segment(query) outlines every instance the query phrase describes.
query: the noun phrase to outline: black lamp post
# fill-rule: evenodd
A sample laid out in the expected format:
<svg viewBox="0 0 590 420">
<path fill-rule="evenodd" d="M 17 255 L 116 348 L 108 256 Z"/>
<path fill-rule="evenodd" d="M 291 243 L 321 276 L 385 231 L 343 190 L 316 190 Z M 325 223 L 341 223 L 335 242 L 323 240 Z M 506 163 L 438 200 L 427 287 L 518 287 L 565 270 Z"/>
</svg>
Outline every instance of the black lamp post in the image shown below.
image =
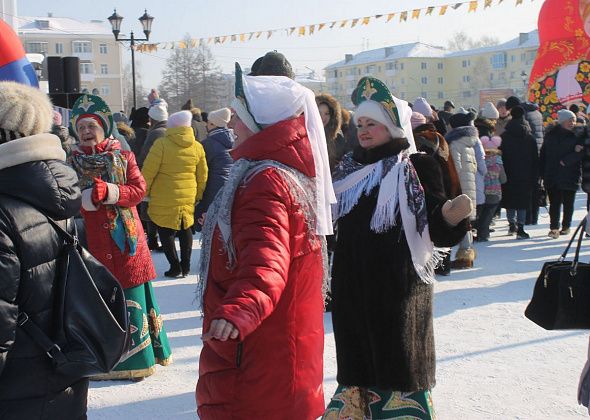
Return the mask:
<svg viewBox="0 0 590 420">
<path fill-rule="evenodd" d="M 137 109 L 136 98 L 135 62 L 135 50 L 134 46 L 136 41 L 148 41 L 151 30 L 152 23 L 154 18 L 147 13 L 147 9 L 139 19 L 142 25 L 145 38 L 135 38 L 132 30 L 130 33 L 130 38 L 119 38 L 120 29 L 123 17 L 117 14 L 116 9 L 115 9 L 113 14 L 108 19 L 111 24 L 113 33 L 115 37 L 116 41 L 129 41 L 131 49 L 132 67 L 133 98 L 133 107 Z"/>
<path fill-rule="evenodd" d="M 526 87 L 527 89 L 528 76 L 527 72 L 523 70 L 520 75 L 521 78 L 523 82 L 523 96 L 526 102 L 527 98 L 526 97 L 527 91 Z"/>
</svg>

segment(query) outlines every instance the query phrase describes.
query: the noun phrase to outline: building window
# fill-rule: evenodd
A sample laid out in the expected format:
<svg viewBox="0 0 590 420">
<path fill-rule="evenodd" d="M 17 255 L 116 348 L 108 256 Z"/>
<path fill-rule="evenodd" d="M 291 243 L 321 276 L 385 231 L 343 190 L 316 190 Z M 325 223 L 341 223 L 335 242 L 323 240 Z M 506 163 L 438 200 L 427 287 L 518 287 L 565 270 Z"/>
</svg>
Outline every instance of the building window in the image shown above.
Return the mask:
<svg viewBox="0 0 590 420">
<path fill-rule="evenodd" d="M 101 94 L 102 96 L 106 96 L 110 95 L 110 85 L 103 85 L 101 88 Z"/>
<path fill-rule="evenodd" d="M 442 70 L 443 68 L 443 64 L 442 62 L 437 64 L 437 69 Z"/>
<path fill-rule="evenodd" d="M 444 97 L 444 93 L 442 92 L 438 92 L 438 99 L 443 99 Z"/>
<path fill-rule="evenodd" d="M 400 70 L 404 70 L 404 63 L 400 63 Z"/>
<path fill-rule="evenodd" d="M 401 80 L 401 84 L 404 85 L 405 85 L 405 78 L 402 77 Z"/>
<path fill-rule="evenodd" d="M 63 43 L 56 43 L 55 46 L 55 53 L 58 54 L 63 54 L 64 48 L 64 47 Z"/>
<path fill-rule="evenodd" d="M 521 61 L 526 61 L 526 55 L 527 54 L 523 53 L 521 55 Z"/>
<path fill-rule="evenodd" d="M 100 44 L 99 46 L 99 50 L 100 54 L 107 54 L 108 52 L 107 48 L 107 44 Z"/>
<path fill-rule="evenodd" d="M 494 80 L 494 73 L 490 73 L 489 80 L 492 81 Z"/>
<path fill-rule="evenodd" d="M 428 78 L 426 77 L 421 77 L 421 83 L 423 84 L 427 84 L 428 82 Z"/>
<path fill-rule="evenodd" d="M 494 69 L 497 69 L 506 68 L 506 53 L 502 52 L 500 53 L 494 54 L 491 58 L 491 64 Z"/>
<path fill-rule="evenodd" d="M 463 60 L 462 63 L 462 67 L 465 68 L 470 66 L 470 60 Z"/>
<path fill-rule="evenodd" d="M 108 65 L 106 64 L 101 64 L 100 72 L 103 76 L 104 75 L 108 74 Z"/>
<path fill-rule="evenodd" d="M 462 95 L 464 99 L 465 98 L 470 98 L 471 96 L 471 91 L 463 91 Z"/>
<path fill-rule="evenodd" d="M 469 81 L 471 80 L 469 75 L 463 75 L 462 80 L 467 83 L 467 82 L 471 82 Z"/>
<path fill-rule="evenodd" d="M 94 72 L 93 64 L 91 63 L 80 63 L 80 74 L 93 74 Z"/>
<path fill-rule="evenodd" d="M 529 60 L 530 61 L 534 61 L 534 60 L 536 56 L 536 51 L 532 50 L 534 51 L 530 51 L 528 52 Z"/>
<path fill-rule="evenodd" d="M 25 45 L 26 52 L 29 53 L 41 53 L 48 52 L 48 43 L 46 42 L 27 42 Z"/>
<path fill-rule="evenodd" d="M 511 55 L 511 62 L 514 63 L 516 59 L 516 56 L 515 55 Z"/>
<path fill-rule="evenodd" d="M 443 77 L 438 77 L 438 84 L 443 84 L 444 80 Z"/>
<path fill-rule="evenodd" d="M 91 53 L 92 51 L 92 43 L 89 41 L 74 41 L 73 44 L 73 50 L 74 54 L 78 53 Z"/>
<path fill-rule="evenodd" d="M 388 62 L 390 63 L 386 63 L 386 70 L 393 70 L 394 68 L 394 63 L 392 62 Z"/>
<path fill-rule="evenodd" d="M 426 62 L 422 62 L 421 64 L 421 68 L 422 70 L 426 70 L 427 68 L 427 64 Z"/>
<path fill-rule="evenodd" d="M 335 70 L 334 71 L 333 77 L 336 78 L 338 77 L 338 72 L 339 71 Z"/>
<path fill-rule="evenodd" d="M 339 77 L 342 77 L 342 71 L 339 72 Z"/>
</svg>

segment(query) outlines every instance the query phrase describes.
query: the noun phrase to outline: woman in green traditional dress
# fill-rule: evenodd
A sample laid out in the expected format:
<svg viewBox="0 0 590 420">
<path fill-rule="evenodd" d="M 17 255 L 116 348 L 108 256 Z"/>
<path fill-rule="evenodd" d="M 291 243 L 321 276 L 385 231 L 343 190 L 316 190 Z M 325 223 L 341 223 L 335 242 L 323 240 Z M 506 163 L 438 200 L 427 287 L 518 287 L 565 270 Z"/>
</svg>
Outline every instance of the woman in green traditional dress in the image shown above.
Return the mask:
<svg viewBox="0 0 590 420">
<path fill-rule="evenodd" d="M 336 347 L 338 387 L 322 419 L 434 419 L 430 390 L 435 384 L 435 362 L 432 311 L 434 268 L 443 258 L 449 247 L 459 242 L 466 232 L 472 204 L 467 196 L 461 195 L 451 201 L 446 198 L 440 166 L 430 155 L 416 153 L 410 121 L 411 110 L 406 102 L 395 98 L 381 81 L 368 76 L 360 80 L 353 97 L 356 108 L 354 118 L 358 131 L 359 146 L 344 156 L 332 174 L 337 201 L 332 213 L 339 226 L 334 255 L 332 277 L 332 316 Z"/>
<path fill-rule="evenodd" d="M 113 120 L 111 111 L 100 97 L 92 95 L 84 95 L 76 101 L 72 110 L 71 127 L 79 140 L 79 144 L 73 147 L 69 162 L 77 172 L 83 196 L 81 211 L 84 221 L 89 251 L 116 276 L 124 289 L 130 318 L 132 342 L 130 351 L 112 372 L 94 377 L 94 379 L 129 379 L 138 380 L 155 373 L 155 364 L 168 365 L 171 361 L 171 351 L 163 326 L 162 319 L 150 281 L 156 277 L 154 267 L 136 207 L 145 195 L 146 185 L 132 152 L 121 150 L 120 143 L 112 137 Z"/>
</svg>

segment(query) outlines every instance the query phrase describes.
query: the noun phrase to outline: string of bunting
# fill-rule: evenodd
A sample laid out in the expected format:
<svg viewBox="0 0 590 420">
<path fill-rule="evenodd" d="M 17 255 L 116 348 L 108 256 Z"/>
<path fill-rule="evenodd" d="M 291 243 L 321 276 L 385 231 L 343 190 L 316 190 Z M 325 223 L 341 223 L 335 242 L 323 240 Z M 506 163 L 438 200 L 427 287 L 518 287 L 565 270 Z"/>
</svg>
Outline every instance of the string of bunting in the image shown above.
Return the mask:
<svg viewBox="0 0 590 420">
<path fill-rule="evenodd" d="M 406 22 L 410 20 L 416 20 L 423 16 L 443 16 L 450 10 L 457 10 L 467 5 L 468 13 L 475 12 L 482 6 L 484 10 L 493 6 L 501 4 L 511 0 L 468 0 L 436 6 L 431 6 L 390 13 L 314 24 L 236 34 L 215 36 L 205 38 L 155 43 L 143 43 L 135 46 L 136 51 L 150 53 L 162 50 L 196 48 L 203 44 L 223 44 L 233 42 L 245 42 L 263 37 L 269 39 L 274 34 L 283 33 L 289 36 L 295 35 L 300 36 L 313 35 L 325 29 L 337 29 L 367 25 L 373 22 L 385 20 L 386 24 L 392 21 Z M 516 6 L 522 5 L 525 0 L 514 0 Z"/>
</svg>

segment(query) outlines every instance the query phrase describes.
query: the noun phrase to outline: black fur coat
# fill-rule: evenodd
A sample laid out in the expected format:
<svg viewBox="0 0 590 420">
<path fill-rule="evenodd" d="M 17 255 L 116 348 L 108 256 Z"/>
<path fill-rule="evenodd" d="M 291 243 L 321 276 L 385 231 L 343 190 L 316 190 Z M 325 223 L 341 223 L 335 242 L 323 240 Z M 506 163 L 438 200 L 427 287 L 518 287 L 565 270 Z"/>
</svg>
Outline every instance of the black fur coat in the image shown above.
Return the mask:
<svg viewBox="0 0 590 420">
<path fill-rule="evenodd" d="M 338 368 L 337 379 L 340 385 L 368 387 L 407 392 L 431 389 L 435 383 L 435 356 L 433 330 L 433 286 L 421 282 L 414 269 L 409 248 L 400 221 L 388 231 L 378 234 L 370 230 L 369 225 L 376 204 L 379 188 L 375 188 L 368 196 L 362 196 L 352 211 L 338 221 L 338 238 L 334 256 L 332 283 L 333 308 L 332 312 Z M 459 242 L 466 233 L 468 223 L 467 218 L 456 227 L 451 227 L 442 219 L 441 206 L 446 201 L 440 168 L 433 158 L 424 154 L 414 154 L 411 158 L 425 190 L 431 239 L 438 246 L 451 246 Z M 356 148 L 352 157 L 359 162 L 369 164 L 400 152 L 400 146 L 390 143 L 369 150 Z"/>
</svg>

